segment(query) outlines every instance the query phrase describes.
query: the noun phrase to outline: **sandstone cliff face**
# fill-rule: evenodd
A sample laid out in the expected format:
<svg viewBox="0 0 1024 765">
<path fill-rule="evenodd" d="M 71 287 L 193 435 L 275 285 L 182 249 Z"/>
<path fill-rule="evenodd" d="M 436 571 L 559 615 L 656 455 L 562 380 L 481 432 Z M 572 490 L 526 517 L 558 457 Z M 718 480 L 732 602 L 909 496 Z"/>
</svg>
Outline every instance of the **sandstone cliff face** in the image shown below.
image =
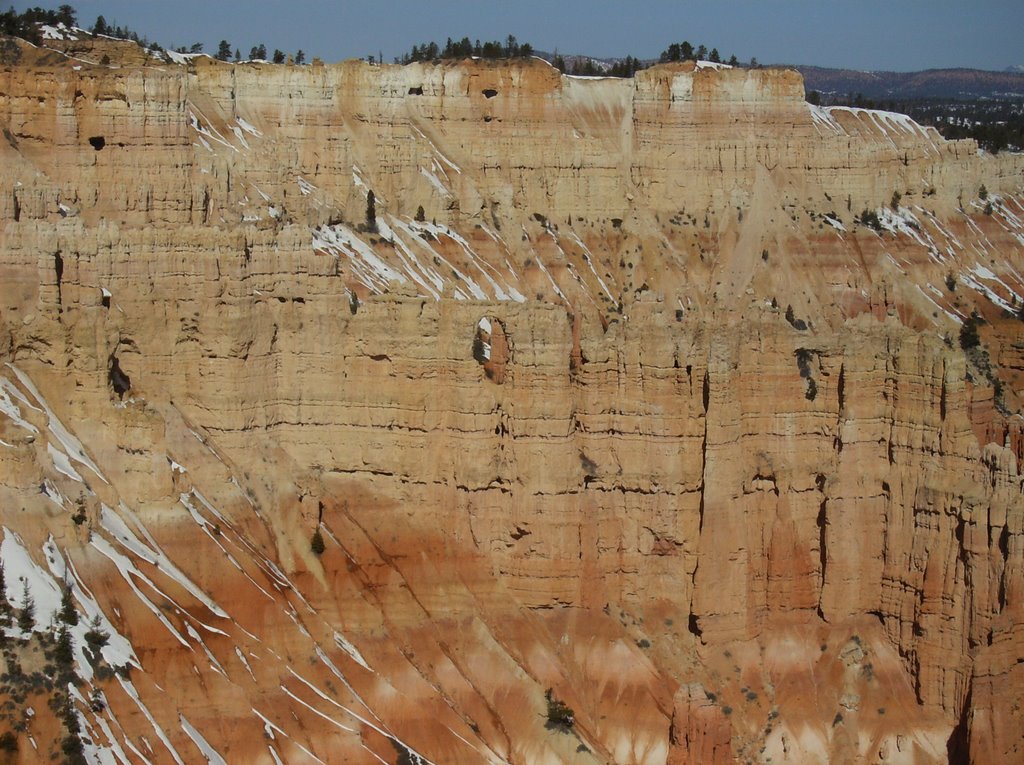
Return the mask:
<svg viewBox="0 0 1024 765">
<path fill-rule="evenodd" d="M 733 761 L 731 746 L 731 728 L 723 710 L 715 706 L 703 688 L 698 683 L 681 687 L 677 694 L 674 706 L 670 739 L 673 749 L 668 761 L 672 765 L 683 765 L 690 763 L 726 764 Z"/>
<path fill-rule="evenodd" d="M 116 645 L 98 666 L 130 666 L 118 676 L 89 675 L 108 700 L 102 713 L 82 707 L 90 741 L 125 761 L 188 761 L 206 746 L 230 762 L 781 762 L 1018 762 L 1021 750 L 1022 530 L 1020 321 L 1009 316 L 1024 295 L 1024 161 L 986 156 L 893 114 L 808 107 L 795 72 L 654 67 L 631 81 L 566 78 L 540 62 L 403 67 L 224 65 L 197 59 L 187 66 L 14 65 L 0 72 L 2 152 L 0 470 L 8 593 L 17 600 L 8 554 L 41 592 L 70 580 L 84 614 L 102 613 Z M 544 724 L 547 688 L 576 712 L 570 732 Z M 964 353 L 957 335 L 973 310 L 983 319 L 980 348 Z M 327 543 L 319 558 L 308 547 L 317 527 Z M 876 210 L 877 230 L 858 218 Z"/>
</svg>

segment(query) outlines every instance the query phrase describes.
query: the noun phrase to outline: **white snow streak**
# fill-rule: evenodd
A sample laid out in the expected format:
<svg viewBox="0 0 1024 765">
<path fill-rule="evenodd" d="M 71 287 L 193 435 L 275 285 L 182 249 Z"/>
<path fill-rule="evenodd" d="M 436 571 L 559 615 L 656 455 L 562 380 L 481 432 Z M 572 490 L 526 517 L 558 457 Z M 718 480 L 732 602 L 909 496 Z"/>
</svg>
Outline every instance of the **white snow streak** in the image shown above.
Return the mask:
<svg viewBox="0 0 1024 765">
<path fill-rule="evenodd" d="M 182 730 L 189 736 L 208 762 L 212 765 L 227 765 L 226 761 L 222 758 L 200 733 L 187 719 L 183 714 L 179 714 L 179 719 Z"/>
</svg>

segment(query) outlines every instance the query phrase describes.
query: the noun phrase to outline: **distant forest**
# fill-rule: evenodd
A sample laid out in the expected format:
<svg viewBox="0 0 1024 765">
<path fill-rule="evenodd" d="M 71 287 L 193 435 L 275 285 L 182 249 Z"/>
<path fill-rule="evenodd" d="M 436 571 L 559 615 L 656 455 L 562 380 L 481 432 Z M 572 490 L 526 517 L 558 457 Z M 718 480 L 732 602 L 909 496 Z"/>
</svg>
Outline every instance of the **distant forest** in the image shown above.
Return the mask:
<svg viewBox="0 0 1024 765">
<path fill-rule="evenodd" d="M 534 56 L 536 51 L 531 44 L 518 42 L 515 36 L 509 35 L 505 41 L 473 42 L 467 36 L 457 41 L 449 37 L 443 47 L 434 41 L 412 46 L 411 51 L 393 60 L 397 64 L 407 64 L 415 62 L 431 62 L 474 57 L 484 59 L 505 59 Z M 656 62 L 642 60 L 631 55 L 608 64 L 586 56 L 564 56 L 555 52 L 550 62 L 563 73 L 586 76 L 606 76 L 628 78 Z M 703 45 L 694 46 L 687 41 L 680 43 L 673 43 L 660 54 L 658 63 L 705 60 L 714 63 L 727 63 L 732 66 L 741 66 L 736 56 L 732 55 L 728 62 L 723 61 L 717 48 L 708 49 Z M 757 60 L 753 59 L 750 66 L 757 67 Z"/>
<path fill-rule="evenodd" d="M 68 4 L 62 4 L 55 10 L 33 7 L 19 13 L 12 7 L 0 14 L 0 34 L 24 39 L 36 45 L 44 44 L 40 25 L 63 25 L 68 28 L 80 28 L 96 37 L 102 36 L 134 42 L 140 46 L 155 51 L 162 51 L 163 47 L 156 42 L 152 42 L 128 27 L 109 22 L 101 14 L 89 28 L 79 27 L 76 9 Z M 273 63 L 305 63 L 305 54 L 301 49 L 293 55 L 275 49 L 272 55 Z M 235 61 L 241 60 L 241 51 L 235 47 L 233 54 L 230 44 L 222 39 L 214 58 L 227 61 L 233 57 Z M 199 54 L 203 52 L 204 44 L 198 42 L 187 46 L 180 46 L 172 49 L 179 53 Z M 250 59 L 268 59 L 266 45 L 259 43 L 250 49 Z"/>
<path fill-rule="evenodd" d="M 482 43 L 478 38 L 473 44 L 467 36 L 456 42 L 449 37 L 443 49 L 436 41 L 413 46 L 410 52 L 395 59 L 395 63 L 403 64 L 475 57 L 487 59 L 495 59 L 529 57 L 535 54 L 533 46 L 528 43 L 519 44 L 514 35 L 509 35 L 504 43 L 500 41 L 490 41 Z"/>
<path fill-rule="evenodd" d="M 38 25 L 43 24 L 55 25 L 61 23 L 69 27 L 74 26 L 76 22 L 76 11 L 71 5 L 60 5 L 57 10 L 50 10 L 37 7 L 30 8 L 19 14 L 12 6 L 7 11 L 0 13 L 0 34 L 23 38 L 37 45 L 43 40 Z"/>
</svg>

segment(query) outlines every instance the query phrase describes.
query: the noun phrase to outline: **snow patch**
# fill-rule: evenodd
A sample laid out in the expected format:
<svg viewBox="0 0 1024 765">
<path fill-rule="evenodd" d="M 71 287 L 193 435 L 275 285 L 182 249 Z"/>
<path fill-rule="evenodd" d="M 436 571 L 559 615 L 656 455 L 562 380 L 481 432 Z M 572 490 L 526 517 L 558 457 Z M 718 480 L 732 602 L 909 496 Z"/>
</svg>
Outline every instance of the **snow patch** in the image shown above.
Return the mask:
<svg viewBox="0 0 1024 765">
<path fill-rule="evenodd" d="M 807 107 L 811 115 L 814 124 L 820 135 L 821 132 L 820 127 L 824 127 L 831 132 L 838 135 L 842 134 L 843 130 L 841 126 L 832 116 L 828 109 L 812 104 L 808 103 Z"/>
<path fill-rule="evenodd" d="M 118 676 L 119 682 L 127 695 L 135 701 L 136 705 L 148 720 L 155 733 L 178 765 L 185 765 L 177 751 L 168 739 L 165 733 L 154 718 L 149 710 L 141 700 L 137 691 L 132 683 Z"/>
<path fill-rule="evenodd" d="M 40 25 L 39 29 L 44 40 L 75 40 L 77 38 L 63 22 L 59 22 L 55 25 L 48 25 L 46 24 Z"/>
<path fill-rule="evenodd" d="M 49 478 L 43 480 L 41 487 L 43 493 L 60 508 L 65 510 L 65 499 L 57 487 Z"/>
<path fill-rule="evenodd" d="M 539 256 L 538 256 L 535 261 L 546 276 L 551 284 L 555 292 L 565 303 L 569 304 L 568 300 L 555 281 L 552 275 L 548 270 Z"/>
<path fill-rule="evenodd" d="M 824 217 L 825 222 L 826 222 L 838 231 L 842 232 L 846 232 L 846 229 L 842 222 L 837 219 L 830 216 L 827 213 Z"/>
<path fill-rule="evenodd" d="M 135 565 L 129 558 L 116 550 L 106 539 L 98 535 L 94 535 L 90 543 L 97 550 L 111 561 L 139 599 L 154 615 L 161 623 L 178 641 L 183 646 L 191 650 L 191 647 L 158 607 L 141 591 L 135 581 L 137 577 L 155 592 L 166 597 Z"/>
<path fill-rule="evenodd" d="M 916 285 L 917 289 L 921 292 L 925 299 L 929 301 L 936 309 L 944 314 L 951 320 L 957 324 L 963 324 L 963 320 L 959 317 L 943 307 L 919 285 Z"/>
<path fill-rule="evenodd" d="M 171 62 L 176 64 L 185 65 L 197 58 L 202 57 L 209 57 L 208 54 L 202 53 L 181 53 L 171 50 L 165 50 L 164 53 Z"/>
<path fill-rule="evenodd" d="M 206 126 L 203 125 L 196 114 L 190 110 L 189 113 L 191 127 L 201 136 L 214 141 L 236 152 L 240 151 L 236 147 L 225 139 L 212 125 Z M 209 143 L 203 141 L 207 148 L 210 148 Z"/>
<path fill-rule="evenodd" d="M 579 236 L 575 232 L 571 232 L 572 237 L 580 248 L 584 258 L 606 296 L 614 302 L 614 297 L 604 282 L 598 274 L 593 262 L 592 255 L 589 250 L 584 244 Z"/>
<path fill-rule="evenodd" d="M 241 128 L 237 126 L 232 126 L 231 129 L 233 133 L 239 141 L 243 147 L 247 150 L 252 150 L 245 138 L 245 136 Z"/>
<path fill-rule="evenodd" d="M 275 725 L 266 717 L 253 707 L 251 710 L 264 724 L 264 729 L 265 733 L 271 740 L 275 740 L 275 732 L 280 734 L 288 739 L 288 735 L 282 729 Z"/>
<path fill-rule="evenodd" d="M 256 137 L 262 137 L 262 133 L 244 119 L 240 117 L 236 117 L 236 122 L 241 129 L 250 134 Z"/>
<path fill-rule="evenodd" d="M 312 248 L 338 257 L 344 255 L 352 265 L 353 275 L 367 287 L 376 293 L 382 293 L 388 286 L 391 281 L 406 283 L 407 279 L 376 255 L 372 248 L 357 237 L 352 230 L 341 224 L 331 226 L 324 226 L 313 232 Z"/>
<path fill-rule="evenodd" d="M 333 635 L 336 645 L 353 659 L 357 663 L 369 671 L 373 671 L 356 647 L 342 635 L 334 631 Z"/>
<path fill-rule="evenodd" d="M 181 727 L 211 765 L 227 765 L 226 761 L 215 750 L 201 734 L 187 719 L 184 715 L 179 714 L 179 719 Z"/>
<path fill-rule="evenodd" d="M 442 197 L 448 197 L 452 195 L 449 191 L 435 174 L 429 171 L 424 168 L 420 168 L 420 173 L 426 178 Z"/>
<path fill-rule="evenodd" d="M 71 434 L 50 408 L 28 376 L 12 364 L 6 364 L 14 373 L 22 385 L 34 397 L 48 417 L 48 427 L 50 431 L 70 457 L 88 468 L 105 483 L 109 483 L 92 460 L 88 456 L 79 440 Z"/>
<path fill-rule="evenodd" d="M 12 606 L 19 609 L 24 608 L 25 604 L 23 597 L 26 589 L 35 606 L 35 619 L 34 632 L 45 632 L 60 609 L 62 595 L 60 589 L 50 575 L 33 561 L 21 538 L 6 527 L 2 527 L 3 539 L 0 543 L 0 556 L 3 560 L 7 600 Z"/>
<path fill-rule="evenodd" d="M 222 618 L 229 618 L 227 613 L 212 600 L 193 582 L 157 547 L 150 549 L 134 535 L 122 518 L 105 505 L 101 505 L 100 525 L 126 548 L 138 557 L 153 565 L 179 584 L 196 599 L 216 615 Z"/>
<path fill-rule="evenodd" d="M 892 112 L 854 107 L 838 106 L 823 107 L 830 115 L 840 112 L 851 114 L 861 121 L 864 117 L 885 136 L 891 140 L 893 136 L 898 137 L 911 136 L 917 138 L 925 138 L 931 143 L 933 138 L 928 131 L 908 115 Z"/>
<path fill-rule="evenodd" d="M 252 668 L 241 649 L 236 646 L 234 650 L 236 655 L 245 668 L 252 678 L 255 683 L 256 679 L 252 669 Z"/>
<path fill-rule="evenodd" d="M 52 460 L 55 468 L 58 472 L 80 483 L 84 483 L 82 478 L 73 467 L 65 454 L 48 443 L 47 446 L 48 453 Z"/>
<path fill-rule="evenodd" d="M 85 616 L 71 630 L 78 648 L 80 671 L 88 670 L 90 679 L 91 671 L 81 650 L 84 643 L 84 633 L 90 629 L 89 622 L 98 621 L 100 629 L 108 635 L 107 643 L 100 650 L 101 655 L 110 666 L 117 667 L 134 666 L 138 669 L 142 666 L 135 653 L 132 645 L 128 639 L 119 633 L 80 578 L 72 564 L 65 560 L 54 539 L 50 537 L 44 545 L 43 550 L 50 572 L 57 580 L 67 583 Z"/>
<path fill-rule="evenodd" d="M 1021 297 L 993 272 L 984 266 L 977 264 L 970 269 L 968 274 L 960 274 L 959 281 L 985 296 L 993 303 L 1009 313 L 1017 313 L 1016 304 L 1012 304 L 997 293 L 982 281 L 993 282 L 1002 287 L 1019 302 Z"/>
<path fill-rule="evenodd" d="M 23 419 L 19 406 L 14 402 L 9 394 L 15 394 L 16 397 L 21 397 L 20 391 L 17 390 L 10 381 L 5 378 L 0 378 L 0 413 L 5 414 L 9 418 L 19 427 L 31 433 L 39 433 L 38 429 L 30 423 Z"/>
</svg>

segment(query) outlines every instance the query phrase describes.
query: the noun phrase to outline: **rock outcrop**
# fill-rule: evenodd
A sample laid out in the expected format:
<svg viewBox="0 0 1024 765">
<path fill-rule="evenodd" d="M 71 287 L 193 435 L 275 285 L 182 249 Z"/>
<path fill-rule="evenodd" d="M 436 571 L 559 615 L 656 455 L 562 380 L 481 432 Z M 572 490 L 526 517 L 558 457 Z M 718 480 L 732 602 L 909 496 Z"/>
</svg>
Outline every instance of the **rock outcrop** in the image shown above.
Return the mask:
<svg viewBox="0 0 1024 765">
<path fill-rule="evenodd" d="M 668 765 L 726 765 L 734 761 L 731 746 L 731 727 L 725 712 L 714 704 L 700 684 L 689 684 L 681 687 L 675 696 L 670 737 L 670 742 L 673 748 L 668 760 Z"/>
<path fill-rule="evenodd" d="M 470 763 L 897 762 L 1016 762 L 1024 745 L 1020 692 L 1024 535 L 1021 303 L 1024 296 L 1024 159 L 980 154 L 972 141 L 947 142 L 899 114 L 808 106 L 796 72 L 657 66 L 630 80 L 566 78 L 540 61 L 395 67 L 228 65 L 197 57 L 184 65 L 93 66 L 80 50 L 29 52 L 0 72 L 0 489 L 7 596 L 17 605 L 24 575 L 47 624 L 66 582 L 85 621 L 97 617 L 111 640 L 99 656 L 85 653 L 85 627 L 74 633 L 84 735 L 91 746 L 123 761 L 330 762 Z M 39 700 L 27 731 L 56 741 L 60 723 Z M 573 725 L 551 725 L 545 714 L 547 689 L 574 711 Z"/>
</svg>

